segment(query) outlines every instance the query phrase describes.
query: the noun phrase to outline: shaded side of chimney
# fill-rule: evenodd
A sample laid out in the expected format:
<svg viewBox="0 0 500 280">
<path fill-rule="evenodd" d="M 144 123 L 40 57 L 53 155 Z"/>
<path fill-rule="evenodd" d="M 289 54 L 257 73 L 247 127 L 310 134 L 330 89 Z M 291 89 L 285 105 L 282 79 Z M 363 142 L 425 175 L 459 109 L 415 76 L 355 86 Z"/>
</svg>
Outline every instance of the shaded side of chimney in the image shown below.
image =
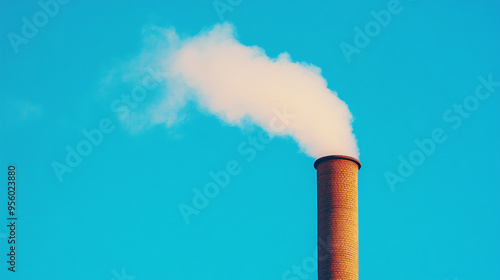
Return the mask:
<svg viewBox="0 0 500 280">
<path fill-rule="evenodd" d="M 358 279 L 359 275 L 358 248 L 358 171 L 361 166 L 358 160 L 345 156 L 327 156 L 317 160 L 314 165 L 317 170 L 317 194 L 318 198 L 317 202 L 318 212 L 318 280 L 344 279 Z"/>
</svg>

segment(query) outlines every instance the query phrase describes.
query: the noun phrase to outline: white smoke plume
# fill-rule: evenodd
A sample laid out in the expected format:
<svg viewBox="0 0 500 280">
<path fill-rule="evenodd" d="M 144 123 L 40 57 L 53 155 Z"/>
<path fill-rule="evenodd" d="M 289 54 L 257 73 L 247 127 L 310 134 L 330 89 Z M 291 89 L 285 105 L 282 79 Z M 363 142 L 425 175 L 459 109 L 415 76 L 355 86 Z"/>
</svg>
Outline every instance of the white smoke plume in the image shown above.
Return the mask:
<svg viewBox="0 0 500 280">
<path fill-rule="evenodd" d="M 167 89 L 160 104 L 150 109 L 148 116 L 151 124 L 163 123 L 169 125 L 175 122 L 179 109 L 189 100 L 193 100 L 224 121 L 233 125 L 243 125 L 249 121 L 274 135 L 283 136 L 290 136 L 297 141 L 303 152 L 315 158 L 330 155 L 345 155 L 358 158 L 359 154 L 355 137 L 352 132 L 352 116 L 346 104 L 338 98 L 337 93 L 327 88 L 327 82 L 321 75 L 319 68 L 309 64 L 292 61 L 287 53 L 282 53 L 276 58 L 271 58 L 266 55 L 264 50 L 256 46 L 245 46 L 236 39 L 233 26 L 227 23 L 218 25 L 191 38 L 180 40 L 175 31 L 167 30 L 162 33 L 168 43 L 159 47 L 148 56 L 161 61 Z M 283 115 L 291 115 L 289 119 L 282 121 Z"/>
</svg>

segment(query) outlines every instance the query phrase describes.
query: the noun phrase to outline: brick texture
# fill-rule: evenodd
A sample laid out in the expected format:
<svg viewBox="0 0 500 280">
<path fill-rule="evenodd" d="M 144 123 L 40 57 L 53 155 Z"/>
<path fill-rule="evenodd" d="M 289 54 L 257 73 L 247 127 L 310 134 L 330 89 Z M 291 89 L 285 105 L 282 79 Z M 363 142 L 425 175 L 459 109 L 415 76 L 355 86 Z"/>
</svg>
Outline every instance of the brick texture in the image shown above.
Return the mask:
<svg viewBox="0 0 500 280">
<path fill-rule="evenodd" d="M 358 267 L 358 190 L 357 192 L 359 162 L 352 158 L 340 156 L 328 156 L 330 157 L 321 158 L 316 161 L 315 166 L 317 170 L 317 192 L 318 198 L 317 202 L 318 212 L 318 280 L 347 279 L 358 279 L 359 270 Z"/>
</svg>

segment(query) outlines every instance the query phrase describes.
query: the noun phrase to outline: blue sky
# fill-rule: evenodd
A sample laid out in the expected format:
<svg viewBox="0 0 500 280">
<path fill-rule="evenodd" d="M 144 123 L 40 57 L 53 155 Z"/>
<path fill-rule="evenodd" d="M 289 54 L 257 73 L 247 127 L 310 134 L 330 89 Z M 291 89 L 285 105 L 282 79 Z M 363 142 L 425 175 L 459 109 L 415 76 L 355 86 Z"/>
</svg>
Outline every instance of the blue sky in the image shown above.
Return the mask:
<svg viewBox="0 0 500 280">
<path fill-rule="evenodd" d="M 500 155 L 498 122 L 500 118 L 500 38 L 498 34 L 500 4 L 494 1 L 442 3 L 427 1 L 366 1 L 361 4 L 333 1 L 306 2 L 300 1 L 240 1 L 219 14 L 212 1 L 68 1 L 44 19 L 42 7 L 34 1 L 1 2 L 0 79 L 0 162 L 7 182 L 7 166 L 16 165 L 17 177 L 16 273 L 7 270 L 7 226 L 0 227 L 1 279 L 149 279 L 283 279 L 285 273 L 314 255 L 316 243 L 316 177 L 312 158 L 301 152 L 291 137 L 262 141 L 260 128 L 230 126 L 190 102 L 182 111 L 184 120 L 170 127 L 159 125 L 132 132 L 112 109 L 112 103 L 124 94 L 129 96 L 146 71 L 133 78 L 110 79 L 113 73 L 124 73 L 145 48 L 144 31 L 153 26 L 174 27 L 179 35 L 187 38 L 224 21 L 234 24 L 241 44 L 261 46 L 270 58 L 287 51 L 294 61 L 303 61 L 320 67 L 328 85 L 346 102 L 355 118 L 353 126 L 358 142 L 362 166 L 359 175 L 360 279 L 500 279 L 500 203 Z M 233 173 L 228 184 L 187 224 L 179 210 L 179 204 L 192 204 L 194 187 L 199 189 L 215 180 L 208 174 L 230 169 Z M 393 11 L 386 25 L 373 30 L 368 42 L 356 45 L 357 28 L 364 31 L 380 10 Z M 87 153 L 58 179 L 53 162 L 66 163 L 67 148 L 75 150 L 79 146 Z M 132 112 L 139 112 L 158 101 L 162 90 L 153 87 Z M 1 224 L 7 224 L 7 188 L 4 184 L 0 201 Z M 40 26 L 23 34 L 24 18 L 32 24 L 34 15 Z M 96 145 L 85 146 L 85 132 L 93 134 Z M 340 46 L 348 44 L 357 50 L 348 56 Z M 310 271 L 307 279 L 316 279 L 316 271 Z M 427 150 L 416 143 L 427 143 Z M 248 153 L 237 149 L 243 145 Z"/>
</svg>

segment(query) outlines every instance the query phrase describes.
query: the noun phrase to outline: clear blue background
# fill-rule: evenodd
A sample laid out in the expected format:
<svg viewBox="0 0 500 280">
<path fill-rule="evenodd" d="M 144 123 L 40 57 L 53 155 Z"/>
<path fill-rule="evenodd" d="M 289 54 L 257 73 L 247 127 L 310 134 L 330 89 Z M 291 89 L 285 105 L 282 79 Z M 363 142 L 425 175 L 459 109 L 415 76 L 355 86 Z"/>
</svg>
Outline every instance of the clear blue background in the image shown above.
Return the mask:
<svg viewBox="0 0 500 280">
<path fill-rule="evenodd" d="M 239 144 L 260 131 L 256 128 L 243 130 L 222 124 L 216 117 L 198 111 L 194 105 L 187 108 L 187 121 L 170 129 L 160 126 L 134 134 L 123 128 L 109 106 L 114 97 L 129 93 L 134 85 L 124 84 L 120 90 L 103 97 L 102 82 L 110 72 L 138 55 L 143 47 L 141 30 L 152 26 L 175 27 L 182 36 L 191 36 L 221 21 L 211 1 L 70 1 L 15 54 L 6 35 L 10 32 L 20 34 L 23 17 L 31 18 L 40 8 L 35 1 L 0 1 L 0 173 L 5 183 L 8 164 L 15 164 L 18 171 L 17 273 L 8 272 L 6 261 L 6 226 L 0 226 L 0 279 L 118 279 L 113 272 L 134 276 L 136 280 L 169 279 L 282 279 L 284 272 L 312 256 L 316 243 L 316 180 L 313 159 L 299 152 L 291 139 L 275 139 L 249 163 L 236 151 Z M 295 61 L 305 61 L 320 67 L 332 90 L 336 90 L 355 116 L 354 130 L 359 142 L 362 166 L 359 177 L 360 279 L 500 279 L 500 144 L 500 87 L 455 130 L 443 118 L 444 112 L 474 93 L 480 75 L 500 82 L 500 4 L 496 1 L 401 1 L 403 10 L 348 63 L 339 47 L 340 42 L 353 43 L 355 26 L 362 28 L 373 19 L 369 12 L 387 8 L 387 1 L 365 1 L 361 4 L 344 1 L 245 1 L 224 14 L 224 19 L 233 23 L 243 44 L 261 46 L 271 58 L 286 50 Z M 193 187 L 201 188 L 210 181 L 209 172 L 222 170 L 230 159 L 241 163 L 242 171 L 190 224 L 186 225 L 178 209 L 179 203 L 191 203 Z M 65 174 L 63 183 L 59 183 L 51 166 L 52 161 L 64 162 L 66 145 L 74 146 L 84 138 L 80 131 L 96 128 L 100 120 L 108 117 L 117 128 L 71 173 Z M 442 128 L 449 138 L 392 192 L 383 176 L 386 171 L 397 173 L 399 154 L 406 158 L 416 147 L 413 140 L 428 138 L 434 128 Z M 6 223 L 6 184 L 2 183 L 0 195 L 0 225 Z M 308 279 L 317 279 L 314 271 Z"/>
</svg>

